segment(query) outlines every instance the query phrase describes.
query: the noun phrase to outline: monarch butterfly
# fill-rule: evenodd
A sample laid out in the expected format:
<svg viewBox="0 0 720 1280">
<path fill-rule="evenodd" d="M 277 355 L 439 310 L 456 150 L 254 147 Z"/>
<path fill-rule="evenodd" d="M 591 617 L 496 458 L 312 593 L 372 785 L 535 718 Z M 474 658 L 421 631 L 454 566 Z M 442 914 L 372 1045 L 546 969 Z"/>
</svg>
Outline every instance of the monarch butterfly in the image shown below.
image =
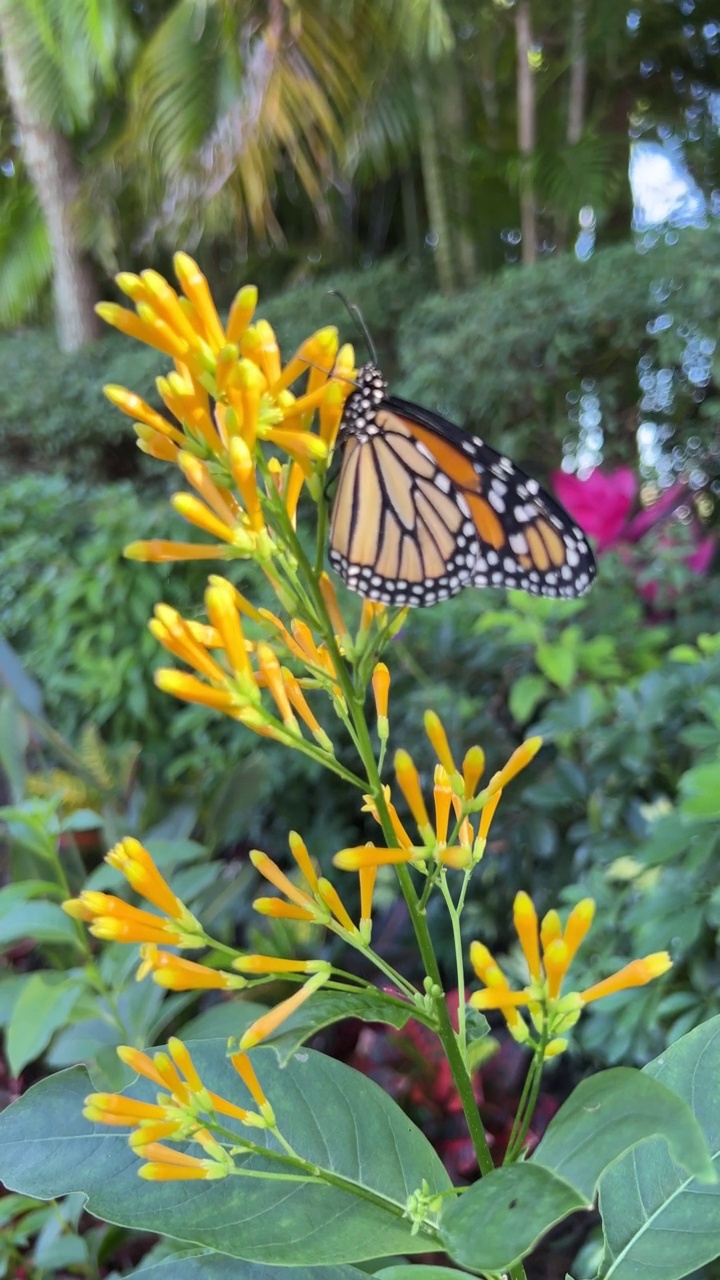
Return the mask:
<svg viewBox="0 0 720 1280">
<path fill-rule="evenodd" d="M 595 559 L 584 535 L 564 509 L 516 466 L 477 437 L 466 433 L 442 416 L 387 394 L 387 385 L 375 363 L 360 368 L 355 389 L 347 399 L 338 440 L 343 452 L 331 520 L 329 560 L 350 589 L 371 600 L 398 606 L 425 607 L 453 596 L 465 587 L 505 586 L 544 596 L 574 598 L 587 592 L 595 575 Z"/>
</svg>

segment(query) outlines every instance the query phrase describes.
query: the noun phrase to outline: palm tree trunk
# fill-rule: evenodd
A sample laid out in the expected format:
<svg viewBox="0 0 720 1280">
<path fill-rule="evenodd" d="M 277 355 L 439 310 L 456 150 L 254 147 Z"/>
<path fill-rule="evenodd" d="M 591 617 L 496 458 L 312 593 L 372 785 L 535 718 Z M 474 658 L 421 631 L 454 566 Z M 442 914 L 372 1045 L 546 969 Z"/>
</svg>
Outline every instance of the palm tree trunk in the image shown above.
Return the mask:
<svg viewBox="0 0 720 1280">
<path fill-rule="evenodd" d="M 576 145 L 581 139 L 584 127 L 587 80 L 587 57 L 585 37 L 586 13 L 586 0 L 572 0 L 572 7 L 569 42 L 570 76 L 566 137 L 569 145 Z"/>
<path fill-rule="evenodd" d="M 455 247 L 455 259 L 464 288 L 474 284 L 477 273 L 477 261 L 474 241 L 471 230 L 471 212 L 468 182 L 469 172 L 465 151 L 467 131 L 466 126 L 466 103 L 457 69 L 445 64 L 447 77 L 440 100 L 440 118 L 450 169 L 448 186 L 452 194 L 453 213 L 455 217 L 453 232 Z"/>
<path fill-rule="evenodd" d="M 423 183 L 431 240 L 435 250 L 435 263 L 439 286 L 442 292 L 448 294 L 453 292 L 456 284 L 455 277 L 450 228 L 435 119 L 427 82 L 416 85 L 415 95 L 418 113 L 420 154 Z"/>
<path fill-rule="evenodd" d="M 99 295 L 94 277 L 78 243 L 74 225 L 72 206 L 77 194 L 79 180 L 77 166 L 67 139 L 54 128 L 43 123 L 33 103 L 30 86 L 23 60 L 23 48 L 17 21 L 4 0 L 0 0 L 0 51 L 5 85 L 13 114 L 22 134 L 23 158 L 46 222 L 53 262 L 53 291 L 57 340 L 62 351 L 73 352 L 99 335 L 100 325 L 93 309 Z"/>
<path fill-rule="evenodd" d="M 524 265 L 534 264 L 537 256 L 537 218 L 533 176 L 533 163 L 536 134 L 536 110 L 535 89 L 530 59 L 532 39 L 531 17 L 529 0 L 518 0 L 515 11 L 515 21 L 517 64 L 517 134 L 520 157 L 519 187 L 522 242 L 521 247 L 521 257 Z"/>
</svg>

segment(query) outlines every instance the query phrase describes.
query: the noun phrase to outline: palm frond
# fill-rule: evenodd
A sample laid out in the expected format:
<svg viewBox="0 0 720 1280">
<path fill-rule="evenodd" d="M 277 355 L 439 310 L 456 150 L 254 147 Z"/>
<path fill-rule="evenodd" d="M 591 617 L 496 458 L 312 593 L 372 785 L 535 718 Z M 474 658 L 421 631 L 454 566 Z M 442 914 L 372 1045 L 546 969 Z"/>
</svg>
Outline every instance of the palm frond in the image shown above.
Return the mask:
<svg viewBox="0 0 720 1280">
<path fill-rule="evenodd" d="M 0 204 L 0 328 L 11 328 L 21 322 L 37 315 L 51 277 L 52 263 L 46 227 L 38 204 L 30 187 L 22 178 L 18 176 Z"/>
</svg>

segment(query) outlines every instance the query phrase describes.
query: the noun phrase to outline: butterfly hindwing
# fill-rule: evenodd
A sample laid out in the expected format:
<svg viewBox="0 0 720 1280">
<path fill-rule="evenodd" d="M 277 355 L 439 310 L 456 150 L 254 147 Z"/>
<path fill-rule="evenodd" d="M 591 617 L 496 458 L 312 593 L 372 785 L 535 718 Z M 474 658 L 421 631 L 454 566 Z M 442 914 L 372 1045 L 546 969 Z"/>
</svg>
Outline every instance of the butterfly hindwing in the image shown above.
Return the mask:
<svg viewBox="0 0 720 1280">
<path fill-rule="evenodd" d="M 365 366 L 347 403 L 340 438 L 343 451 L 330 535 L 330 561 L 350 588 L 368 598 L 395 605 L 426 606 L 454 595 L 466 586 L 505 586 L 553 597 L 576 597 L 588 589 L 595 574 L 594 560 L 584 535 L 562 508 L 532 479 L 479 438 L 464 432 L 439 415 L 385 393 L 385 383 L 374 366 Z"/>
</svg>

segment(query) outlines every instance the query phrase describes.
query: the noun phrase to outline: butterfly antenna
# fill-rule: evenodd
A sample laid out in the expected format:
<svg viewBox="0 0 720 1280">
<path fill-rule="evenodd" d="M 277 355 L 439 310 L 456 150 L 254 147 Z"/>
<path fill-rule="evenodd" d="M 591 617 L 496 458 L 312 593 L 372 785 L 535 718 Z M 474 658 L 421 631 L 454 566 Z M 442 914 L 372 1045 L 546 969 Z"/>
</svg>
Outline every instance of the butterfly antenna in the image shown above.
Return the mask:
<svg viewBox="0 0 720 1280">
<path fill-rule="evenodd" d="M 356 304 L 350 304 L 342 292 L 331 288 L 328 292 L 331 296 L 336 296 L 343 304 L 362 334 L 372 358 L 374 364 L 377 365 L 378 361 L 375 345 L 359 308 Z"/>
</svg>

